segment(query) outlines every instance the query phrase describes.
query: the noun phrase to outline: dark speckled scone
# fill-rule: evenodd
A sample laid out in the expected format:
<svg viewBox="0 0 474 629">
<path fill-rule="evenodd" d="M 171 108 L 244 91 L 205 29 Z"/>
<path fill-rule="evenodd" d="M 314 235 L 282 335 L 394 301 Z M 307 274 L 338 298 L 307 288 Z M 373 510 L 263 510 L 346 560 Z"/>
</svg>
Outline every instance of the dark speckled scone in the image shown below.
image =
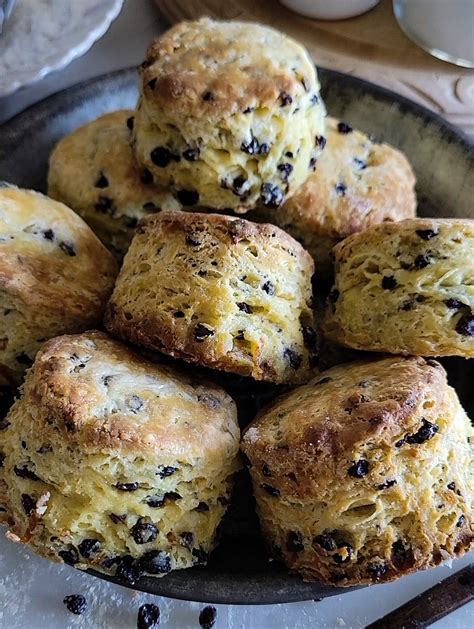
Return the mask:
<svg viewBox="0 0 474 629">
<path fill-rule="evenodd" d="M 219 215 L 181 212 L 164 212 L 142 219 L 126 257 L 105 315 L 105 325 L 112 334 L 129 341 L 202 365 L 278 383 L 289 382 L 301 383 L 309 380 L 316 344 L 311 303 L 312 259 L 299 243 L 277 227 Z"/>
<path fill-rule="evenodd" d="M 398 354 L 474 357 L 474 219 L 409 219 L 398 223 L 386 223 L 374 226 L 345 240 L 335 247 L 336 276 L 334 286 L 329 295 L 323 326 L 324 335 L 332 341 L 352 348 Z"/>
<path fill-rule="evenodd" d="M 240 208 L 242 212 L 258 204 L 275 209 L 303 183 L 322 150 L 325 109 L 319 94 L 319 84 L 314 65 L 306 50 L 291 38 L 264 25 L 232 21 L 215 21 L 205 18 L 197 21 L 182 22 L 158 38 L 149 48 L 140 72 L 140 96 L 134 126 L 135 149 L 137 160 L 152 173 L 157 183 L 170 188 L 184 206 L 207 206 L 217 209 Z"/>
<path fill-rule="evenodd" d="M 222 388 L 185 375 L 174 368 L 148 362 L 102 332 L 87 332 L 76 336 L 63 336 L 51 340 L 41 349 L 26 379 L 23 394 L 10 411 L 0 444 L 0 505 L 4 501 L 7 511 L 0 516 L 8 522 L 10 539 L 28 544 L 41 555 L 85 569 L 90 567 L 119 576 L 132 585 L 143 574 L 161 576 L 172 570 L 204 563 L 216 543 L 216 529 L 228 505 L 233 475 L 239 469 L 238 456 L 239 433 L 235 404 Z"/>
<path fill-rule="evenodd" d="M 337 366 L 323 373 L 309 383 L 280 398 L 260 414 L 244 433 L 241 446 L 248 459 L 263 533 L 272 554 L 306 579 L 345 586 L 389 581 L 419 569 L 427 568 L 463 554 L 474 548 L 473 485 L 472 468 L 474 463 L 473 430 L 454 390 L 448 386 L 444 369 L 434 359 L 391 357 Z"/>
</svg>

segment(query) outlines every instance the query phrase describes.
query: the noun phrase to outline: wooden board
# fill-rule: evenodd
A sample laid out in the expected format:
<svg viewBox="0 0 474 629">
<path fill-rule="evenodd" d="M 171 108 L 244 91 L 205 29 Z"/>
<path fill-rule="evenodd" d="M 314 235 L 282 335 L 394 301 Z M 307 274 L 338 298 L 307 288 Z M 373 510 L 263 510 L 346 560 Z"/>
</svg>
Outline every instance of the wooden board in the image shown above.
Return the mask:
<svg viewBox="0 0 474 629">
<path fill-rule="evenodd" d="M 343 21 L 329 22 L 305 18 L 285 8 L 276 0 L 155 0 L 161 11 L 173 23 L 183 19 L 192 19 L 205 15 L 217 18 L 255 21 L 266 23 L 295 37 L 307 47 L 318 65 L 364 78 L 401 94 L 439 113 L 469 134 L 474 134 L 474 71 L 446 63 L 433 57 L 419 48 L 406 37 L 399 27 L 393 15 L 391 0 L 384 0 L 373 10 L 361 16 Z"/>
</svg>

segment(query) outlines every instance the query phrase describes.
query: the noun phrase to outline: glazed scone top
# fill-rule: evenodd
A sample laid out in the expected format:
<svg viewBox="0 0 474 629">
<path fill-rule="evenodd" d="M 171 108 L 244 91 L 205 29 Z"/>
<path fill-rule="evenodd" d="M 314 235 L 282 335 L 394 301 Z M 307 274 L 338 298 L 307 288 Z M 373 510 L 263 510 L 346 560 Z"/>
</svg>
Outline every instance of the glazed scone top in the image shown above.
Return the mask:
<svg viewBox="0 0 474 629">
<path fill-rule="evenodd" d="M 292 99 L 310 98 L 316 96 L 319 89 L 315 68 L 304 48 L 294 40 L 271 28 L 257 24 L 232 21 L 213 21 L 207 17 L 195 22 L 182 22 L 157 39 L 149 48 L 141 71 L 142 87 L 147 97 L 166 109 L 171 119 L 174 115 L 182 128 L 184 116 L 205 116 L 210 121 L 250 109 L 261 107 L 273 107 L 279 99 L 288 103 Z"/>
<path fill-rule="evenodd" d="M 445 371 L 436 361 L 419 358 L 388 357 L 374 361 L 358 361 L 334 367 L 291 393 L 278 399 L 272 406 L 262 412 L 243 434 L 244 450 L 247 446 L 254 454 L 259 451 L 277 475 L 287 468 L 304 469 L 305 481 L 297 485 L 288 480 L 292 493 L 307 492 L 320 475 L 332 474 L 332 466 L 337 465 L 353 452 L 371 440 L 382 441 L 392 446 L 407 435 L 416 433 L 420 428 L 417 410 L 422 408 L 425 400 L 430 399 L 429 407 L 423 410 L 423 417 L 429 421 L 433 411 L 431 401 L 443 401 L 447 384 Z"/>
<path fill-rule="evenodd" d="M 326 121 L 327 146 L 317 163 L 315 172 L 310 174 L 304 184 L 280 209 L 282 220 L 302 229 L 301 237 L 311 242 L 312 229 L 319 236 L 326 236 L 341 239 L 382 221 L 397 221 L 415 216 L 416 202 L 414 173 L 407 159 L 399 150 L 385 143 L 376 143 L 362 132 L 354 129 L 346 123 L 327 116 Z"/>
<path fill-rule="evenodd" d="M 31 376 L 27 381 L 25 393 L 33 403 L 32 413 L 40 425 L 40 421 L 53 422 L 67 442 L 79 443 L 84 452 L 109 452 L 114 451 L 156 454 L 176 460 L 193 462 L 203 456 L 203 448 L 208 454 L 234 448 L 239 432 L 236 420 L 235 402 L 220 387 L 190 378 L 169 367 L 148 362 L 102 332 L 87 332 L 82 335 L 58 337 L 47 342 L 37 355 Z"/>
<path fill-rule="evenodd" d="M 31 307 L 37 306 L 48 307 L 55 311 L 66 308 L 69 320 L 74 312 L 87 319 L 89 311 L 96 311 L 100 306 L 106 292 L 112 288 L 112 283 L 117 271 L 115 260 L 82 219 L 64 205 L 34 191 L 24 190 L 9 186 L 0 188 L 0 286 L 11 295 Z"/>
</svg>

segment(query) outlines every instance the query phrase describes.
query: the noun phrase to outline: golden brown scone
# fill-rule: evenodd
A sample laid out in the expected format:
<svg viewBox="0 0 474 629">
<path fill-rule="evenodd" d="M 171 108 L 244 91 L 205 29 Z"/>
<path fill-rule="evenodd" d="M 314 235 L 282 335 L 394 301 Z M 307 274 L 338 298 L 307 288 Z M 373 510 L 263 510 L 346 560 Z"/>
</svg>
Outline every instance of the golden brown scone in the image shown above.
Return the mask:
<svg viewBox="0 0 474 629">
<path fill-rule="evenodd" d="M 320 87 L 314 65 L 305 49 L 287 36 L 263 25 L 231 21 L 216 21 L 205 18 L 198 21 L 180 23 L 164 34 L 151 45 L 141 69 L 140 97 L 134 127 L 135 148 L 138 161 L 152 172 L 157 183 L 170 187 L 184 206 L 208 206 L 216 209 L 239 208 L 243 212 L 257 204 L 276 209 L 304 181 L 322 149 L 325 127 L 324 123 L 325 109 L 319 94 Z"/>
<path fill-rule="evenodd" d="M 413 219 L 395 223 L 384 223 L 370 228 L 345 240 L 335 248 L 336 276 L 334 287 L 329 296 L 323 330 L 326 337 L 336 342 L 353 348 L 403 354 L 440 356 L 447 355 L 474 357 L 474 219 Z"/>
<path fill-rule="evenodd" d="M 416 570 L 434 566 L 445 560 L 460 556 L 474 547 L 473 499 L 474 495 L 472 427 L 453 389 L 448 386 L 444 369 L 434 359 L 390 357 L 382 359 L 356 362 L 332 368 L 309 383 L 282 397 L 260 415 L 243 434 L 242 447 L 249 460 L 259 516 L 264 536 L 272 553 L 305 579 L 344 586 L 389 581 Z"/>
<path fill-rule="evenodd" d="M 84 222 L 69 208 L 38 193 L 9 186 L 0 188 L 0 383 L 15 386 L 20 383 L 26 368 L 30 366 L 38 349 L 45 340 L 62 333 L 83 331 L 100 323 L 105 305 L 111 293 L 117 270 L 113 257 Z"/>
<path fill-rule="evenodd" d="M 398 221 L 416 216 L 415 175 L 405 155 L 390 145 L 374 143 L 365 133 L 356 130 L 346 123 L 327 117 L 326 122 L 327 145 L 313 172 L 291 198 L 280 207 L 272 212 L 271 221 L 286 230 L 310 252 L 315 261 L 315 272 L 318 278 L 331 282 L 334 273 L 331 249 L 341 240 L 372 225 L 386 221 Z M 268 211 L 256 211 L 255 221 L 260 215 L 264 221 L 270 219 Z"/>
<path fill-rule="evenodd" d="M 121 259 L 126 252 L 138 220 L 148 214 L 164 209 L 179 209 L 180 205 L 169 192 L 154 185 L 152 173 L 146 169 L 139 169 L 132 153 L 130 142 L 134 119 L 134 111 L 122 110 L 106 114 L 80 127 L 60 140 L 50 156 L 48 182 L 48 194 L 53 198 L 65 203 L 80 215 L 90 226 L 104 243 Z"/>
<path fill-rule="evenodd" d="M 163 212 L 142 219 L 125 259 L 105 316 L 105 327 L 116 336 L 198 364 L 274 382 L 303 382 L 309 379 L 315 339 L 311 301 L 311 278 L 314 263 L 308 253 L 286 233 L 273 225 L 255 224 L 245 220 L 221 215 L 180 212 Z"/>
<path fill-rule="evenodd" d="M 215 532 L 229 502 L 232 476 L 238 469 L 239 432 L 234 401 L 219 387 L 184 375 L 174 368 L 150 363 L 101 332 L 87 332 L 81 335 L 57 337 L 48 342 L 40 351 L 27 376 L 22 397 L 16 402 L 7 418 L 9 423 L 2 436 L 3 475 L 6 486 L 9 539 L 27 543 L 38 553 L 53 560 L 115 574 L 132 584 L 144 573 L 159 576 L 173 570 L 205 562 L 216 543 Z"/>
</svg>

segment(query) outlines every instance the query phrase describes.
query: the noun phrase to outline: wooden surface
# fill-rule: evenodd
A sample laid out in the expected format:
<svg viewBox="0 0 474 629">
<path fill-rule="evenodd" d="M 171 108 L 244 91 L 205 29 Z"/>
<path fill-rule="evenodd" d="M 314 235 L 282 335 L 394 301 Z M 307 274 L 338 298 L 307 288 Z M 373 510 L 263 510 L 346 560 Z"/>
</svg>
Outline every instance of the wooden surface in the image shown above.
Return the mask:
<svg viewBox="0 0 474 629">
<path fill-rule="evenodd" d="M 285 32 L 298 39 L 307 47 L 318 65 L 354 75 L 374 82 L 422 104 L 440 114 L 469 134 L 474 134 L 474 71 L 446 63 L 431 56 L 409 40 L 400 29 L 393 15 L 391 0 L 382 0 L 376 8 L 362 16 L 343 21 L 329 22 L 307 19 L 283 7 L 277 0 L 156 0 L 160 9 L 171 22 L 198 17 L 204 15 L 226 19 L 249 20 L 266 23 Z"/>
<path fill-rule="evenodd" d="M 470 565 L 452 575 L 385 616 L 379 620 L 367 626 L 366 629 L 395 629 L 415 627 L 421 629 L 430 625 L 456 610 L 460 607 L 474 600 L 474 563 Z"/>
</svg>

